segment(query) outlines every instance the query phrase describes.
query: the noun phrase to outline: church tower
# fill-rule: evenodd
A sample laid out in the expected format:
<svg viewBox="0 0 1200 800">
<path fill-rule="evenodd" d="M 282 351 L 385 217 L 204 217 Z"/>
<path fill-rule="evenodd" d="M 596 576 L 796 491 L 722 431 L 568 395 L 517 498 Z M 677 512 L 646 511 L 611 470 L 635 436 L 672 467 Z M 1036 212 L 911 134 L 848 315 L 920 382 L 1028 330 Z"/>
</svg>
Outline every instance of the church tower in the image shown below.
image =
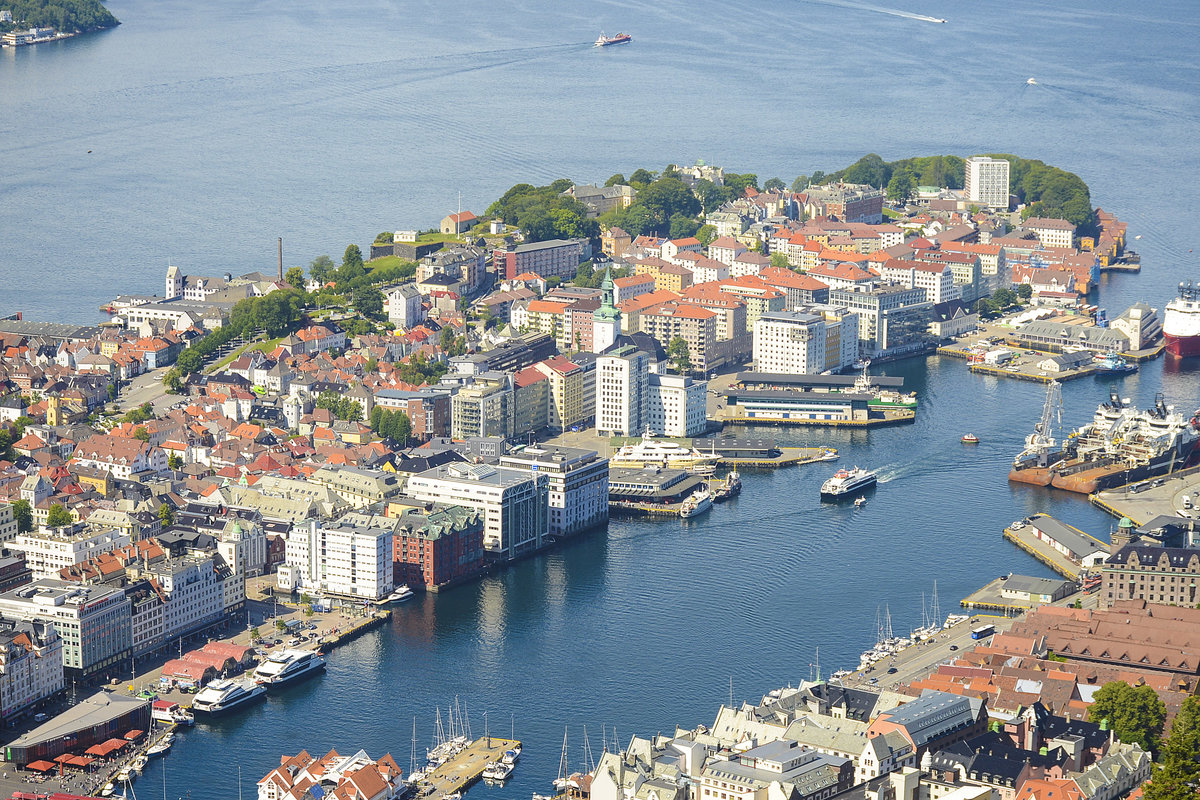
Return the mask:
<svg viewBox="0 0 1200 800">
<path fill-rule="evenodd" d="M 602 293 L 602 304 L 593 314 L 593 353 L 601 353 L 612 345 L 620 333 L 621 325 L 621 313 L 614 305 L 614 288 L 610 269 L 606 269 L 606 275 L 601 285 Z"/>
</svg>

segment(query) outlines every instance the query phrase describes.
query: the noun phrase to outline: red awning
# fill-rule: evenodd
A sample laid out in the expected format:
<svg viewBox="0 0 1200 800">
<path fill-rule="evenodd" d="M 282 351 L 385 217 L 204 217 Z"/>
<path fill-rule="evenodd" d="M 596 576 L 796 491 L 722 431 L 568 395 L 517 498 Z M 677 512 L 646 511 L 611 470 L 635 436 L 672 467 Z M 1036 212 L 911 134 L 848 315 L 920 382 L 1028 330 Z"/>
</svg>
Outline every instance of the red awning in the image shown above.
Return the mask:
<svg viewBox="0 0 1200 800">
<path fill-rule="evenodd" d="M 75 757 L 73 754 L 65 753 L 56 757 L 54 760 L 57 763 L 68 763 Z"/>
<path fill-rule="evenodd" d="M 123 739 L 117 738 L 111 738 L 102 744 L 109 749 L 109 752 L 116 751 L 128 746 L 129 742 Z"/>
<path fill-rule="evenodd" d="M 110 750 L 106 748 L 106 744 L 97 744 L 90 747 L 86 750 L 86 754 L 95 756 L 102 757 L 107 755 Z"/>
<path fill-rule="evenodd" d="M 26 769 L 37 772 L 45 772 L 55 768 L 55 764 L 52 762 L 44 760 L 37 760 L 26 765 Z"/>
<path fill-rule="evenodd" d="M 85 768 L 93 763 L 94 759 L 84 756 L 75 756 L 67 763 L 71 766 L 82 768 Z"/>
<path fill-rule="evenodd" d="M 128 741 L 132 741 L 137 739 L 144 735 L 144 731 L 139 730 L 135 729 L 136 730 L 131 730 L 124 735 L 124 739 Z"/>
</svg>

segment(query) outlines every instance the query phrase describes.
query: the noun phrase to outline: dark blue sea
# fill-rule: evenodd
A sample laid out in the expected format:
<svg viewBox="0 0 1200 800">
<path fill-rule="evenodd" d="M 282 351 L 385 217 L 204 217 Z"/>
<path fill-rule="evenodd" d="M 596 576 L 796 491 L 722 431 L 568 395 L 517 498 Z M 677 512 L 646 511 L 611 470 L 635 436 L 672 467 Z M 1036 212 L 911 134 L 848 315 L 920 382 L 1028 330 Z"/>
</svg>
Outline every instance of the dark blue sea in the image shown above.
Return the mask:
<svg viewBox="0 0 1200 800">
<path fill-rule="evenodd" d="M 509 3 L 122 0 L 109 5 L 124 24 L 115 30 L 54 44 L 0 52 L 0 311 L 42 320 L 95 321 L 97 306 L 120 292 L 160 292 L 167 263 L 200 274 L 274 269 L 276 236 L 283 236 L 287 266 L 370 241 L 381 230 L 427 227 L 459 204 L 478 213 L 511 184 L 568 177 L 581 182 L 698 158 L 764 178 L 838 169 L 870 151 L 889 159 L 923 154 L 1013 152 L 1081 174 L 1098 204 L 1129 222 L 1145 271 L 1102 280 L 1097 300 L 1113 316 L 1138 299 L 1162 309 L 1180 278 L 1200 278 L 1193 249 L 1200 165 L 1195 153 L 1200 108 L 1194 5 L 1180 0 L 1133 6 L 1108 0 L 978 2 L 786 0 L 741 3 L 525 0 Z M 527 798 L 556 776 L 564 726 L 569 726 L 571 766 L 581 766 L 584 725 L 594 753 L 617 739 L 710 721 L 731 690 L 739 701 L 811 676 L 819 647 L 823 671 L 850 666 L 874 639 L 876 610 L 887 603 L 897 628 L 920 624 L 922 595 L 937 585 L 943 612 L 1000 572 L 1047 573 L 999 536 L 1012 519 L 1044 510 L 1104 538 L 1111 521 L 1079 497 L 1007 485 L 1007 465 L 1041 409 L 1041 387 L 967 375 L 963 363 L 934 357 L 886 365 L 922 397 L 915 425 L 867 433 L 775 432 L 781 443 L 829 443 L 885 477 L 863 510 L 821 506 L 816 492 L 828 466 L 747 475 L 743 496 L 693 523 L 625 521 L 486 580 L 402 607 L 390 626 L 332 654 L 327 674 L 234 719 L 193 730 L 140 781 L 142 797 L 158 797 L 165 767 L 168 797 L 236 798 L 239 766 L 247 795 L 284 752 L 390 751 L 407 767 L 414 717 L 421 750 L 430 743 L 435 711 L 459 697 L 477 734 L 514 731 L 527 744 L 521 765 L 505 789 L 473 789 L 472 797 Z M 1200 404 L 1197 369 L 1158 361 L 1120 383 L 1120 393 L 1147 404 L 1158 390 L 1187 411 Z M 1064 422 L 1079 425 L 1107 392 L 1107 382 L 1088 379 L 1066 385 Z M 599 50 L 589 46 L 600 32 L 630 31 L 633 44 Z M 974 449 L 957 442 L 968 429 L 983 439 Z"/>
</svg>

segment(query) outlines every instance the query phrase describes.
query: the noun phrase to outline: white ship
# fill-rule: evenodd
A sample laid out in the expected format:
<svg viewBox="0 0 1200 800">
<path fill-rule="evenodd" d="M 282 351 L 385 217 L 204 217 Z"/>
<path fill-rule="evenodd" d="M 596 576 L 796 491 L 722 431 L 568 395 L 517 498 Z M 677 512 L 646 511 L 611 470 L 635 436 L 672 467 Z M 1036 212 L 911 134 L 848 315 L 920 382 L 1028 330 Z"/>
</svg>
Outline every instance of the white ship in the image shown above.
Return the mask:
<svg viewBox="0 0 1200 800">
<path fill-rule="evenodd" d="M 245 678 L 238 679 L 224 679 L 213 681 L 198 693 L 192 703 L 192 708 L 196 711 L 214 715 L 228 711 L 261 698 L 266 694 L 266 687 L 257 683 L 252 678 Z"/>
<path fill-rule="evenodd" d="M 822 484 L 820 493 L 824 497 L 839 498 L 876 485 L 878 476 L 877 472 L 855 467 L 849 470 L 840 470 Z"/>
<path fill-rule="evenodd" d="M 395 589 L 383 602 L 385 604 L 397 603 L 405 601 L 413 597 L 415 592 L 406 584 L 403 584 Z"/>
<path fill-rule="evenodd" d="M 712 494 L 706 489 L 699 489 L 683 501 L 679 513 L 681 518 L 686 519 L 697 516 L 709 510 L 712 505 Z"/>
<path fill-rule="evenodd" d="M 610 457 L 609 463 L 610 467 L 623 468 L 638 468 L 653 467 L 682 469 L 695 471 L 715 467 L 720 458 L 716 453 L 706 454 L 694 448 L 685 447 L 675 442 L 653 440 L 651 431 L 647 430 L 639 443 L 624 445 Z"/>
<path fill-rule="evenodd" d="M 1190 280 L 1186 283 L 1180 283 L 1178 296 L 1167 304 L 1163 322 L 1163 331 L 1167 352 L 1178 358 L 1187 358 L 1200 355 L 1200 285 L 1194 286 Z"/>
<path fill-rule="evenodd" d="M 258 683 L 270 686 L 279 686 L 321 671 L 325 668 L 325 661 L 322 655 L 315 651 L 288 649 L 279 653 L 271 655 L 268 660 L 254 670 L 253 677 Z"/>
</svg>

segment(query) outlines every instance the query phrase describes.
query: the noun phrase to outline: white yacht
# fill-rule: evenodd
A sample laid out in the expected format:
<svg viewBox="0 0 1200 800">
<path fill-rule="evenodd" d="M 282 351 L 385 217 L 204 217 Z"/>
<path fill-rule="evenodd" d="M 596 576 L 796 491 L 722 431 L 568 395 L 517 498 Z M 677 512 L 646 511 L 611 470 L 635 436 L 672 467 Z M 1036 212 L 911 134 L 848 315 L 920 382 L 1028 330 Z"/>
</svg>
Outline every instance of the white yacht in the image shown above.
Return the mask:
<svg viewBox="0 0 1200 800">
<path fill-rule="evenodd" d="M 638 468 L 653 467 L 682 469 L 694 471 L 716 466 L 721 457 L 714 453 L 706 454 L 694 448 L 684 446 L 672 441 L 658 441 L 652 438 L 652 434 L 648 429 L 638 444 L 626 444 L 614 453 L 609 460 L 610 467 L 625 468 Z"/>
<path fill-rule="evenodd" d="M 384 604 L 397 603 L 405 601 L 413 597 L 415 592 L 405 583 L 398 587 L 384 600 Z"/>
<path fill-rule="evenodd" d="M 503 761 L 488 763 L 482 773 L 482 777 L 489 780 L 500 781 L 504 780 L 510 777 L 515 768 L 513 764 L 506 763 Z"/>
<path fill-rule="evenodd" d="M 253 677 L 260 684 L 271 686 L 280 686 L 301 678 L 317 673 L 325 668 L 325 658 L 316 651 L 293 649 L 287 649 L 271 656 L 254 670 Z"/>
<path fill-rule="evenodd" d="M 195 711 L 211 714 L 219 714 L 261 698 L 266 692 L 266 687 L 258 684 L 254 679 L 245 677 L 238 679 L 224 679 L 213 681 L 198 693 L 191 704 Z"/>
<path fill-rule="evenodd" d="M 877 485 L 877 472 L 855 467 L 849 470 L 840 470 L 822 484 L 820 492 L 823 497 L 838 498 Z"/>
</svg>

